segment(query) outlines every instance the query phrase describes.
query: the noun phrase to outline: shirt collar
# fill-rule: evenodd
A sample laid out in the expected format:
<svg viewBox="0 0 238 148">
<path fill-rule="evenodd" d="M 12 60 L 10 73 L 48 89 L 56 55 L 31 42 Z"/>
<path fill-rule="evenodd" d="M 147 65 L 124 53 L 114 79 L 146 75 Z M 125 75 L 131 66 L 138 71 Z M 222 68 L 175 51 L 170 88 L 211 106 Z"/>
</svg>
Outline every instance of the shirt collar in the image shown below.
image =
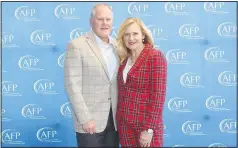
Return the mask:
<svg viewBox="0 0 238 148">
<path fill-rule="evenodd" d="M 106 43 L 101 40 L 94 32 L 92 29 L 92 31 L 96 39 L 96 41 L 98 45 L 102 44 L 105 45 Z M 109 43 L 111 46 L 112 42 L 112 39 L 109 35 Z"/>
</svg>

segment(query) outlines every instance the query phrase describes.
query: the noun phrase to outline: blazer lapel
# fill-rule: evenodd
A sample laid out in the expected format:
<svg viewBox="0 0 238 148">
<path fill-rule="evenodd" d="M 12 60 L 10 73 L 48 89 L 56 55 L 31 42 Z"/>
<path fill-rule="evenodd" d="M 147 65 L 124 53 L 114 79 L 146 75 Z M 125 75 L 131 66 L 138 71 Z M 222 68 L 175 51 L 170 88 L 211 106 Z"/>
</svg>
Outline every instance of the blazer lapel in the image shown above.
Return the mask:
<svg viewBox="0 0 238 148">
<path fill-rule="evenodd" d="M 128 75 L 131 75 L 132 76 L 136 70 L 140 68 L 140 67 L 144 62 L 148 56 L 150 54 L 148 54 L 150 50 L 151 46 L 149 44 L 145 44 L 145 46 L 143 50 L 141 52 L 139 56 L 136 60 L 130 71 L 129 70 Z"/>
<path fill-rule="evenodd" d="M 113 74 L 112 79 L 113 81 L 115 79 L 118 71 L 119 66 L 119 62 L 120 62 L 116 49 L 117 51 L 117 48 L 115 40 L 112 40 L 113 51 L 116 57 L 117 62 L 115 70 Z"/>
<path fill-rule="evenodd" d="M 118 70 L 118 76 L 120 80 L 121 80 L 123 84 L 125 84 L 123 78 L 123 71 L 126 65 L 127 61 L 128 58 L 124 59 L 124 60 L 120 65 L 120 66 Z M 118 83 L 119 83 L 119 82 L 118 81 Z"/>
<path fill-rule="evenodd" d="M 100 50 L 97 45 L 96 39 L 92 32 L 88 32 L 86 35 L 86 40 L 89 45 L 96 56 L 101 63 L 106 74 L 109 80 L 110 80 L 108 72 L 106 63 L 100 51 Z"/>
</svg>

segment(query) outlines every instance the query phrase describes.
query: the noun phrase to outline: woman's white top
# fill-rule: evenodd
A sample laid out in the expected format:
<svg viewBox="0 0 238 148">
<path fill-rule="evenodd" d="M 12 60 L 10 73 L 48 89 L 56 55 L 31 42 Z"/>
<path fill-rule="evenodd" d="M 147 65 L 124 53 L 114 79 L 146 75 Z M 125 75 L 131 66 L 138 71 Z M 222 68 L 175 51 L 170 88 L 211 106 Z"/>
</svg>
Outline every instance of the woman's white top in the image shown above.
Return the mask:
<svg viewBox="0 0 238 148">
<path fill-rule="evenodd" d="M 126 65 L 123 71 L 123 77 L 124 83 L 126 83 L 127 75 L 131 68 L 132 68 L 133 64 L 132 62 L 131 64 L 131 60 L 132 59 L 128 58 Z"/>
</svg>

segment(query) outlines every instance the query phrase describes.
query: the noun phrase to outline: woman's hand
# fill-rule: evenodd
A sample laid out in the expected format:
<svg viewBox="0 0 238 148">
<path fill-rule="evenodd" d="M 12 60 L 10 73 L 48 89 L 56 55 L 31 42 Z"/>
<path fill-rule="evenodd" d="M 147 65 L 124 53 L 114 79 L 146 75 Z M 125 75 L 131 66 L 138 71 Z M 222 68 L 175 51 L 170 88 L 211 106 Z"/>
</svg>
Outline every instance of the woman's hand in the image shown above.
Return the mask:
<svg viewBox="0 0 238 148">
<path fill-rule="evenodd" d="M 154 134 L 150 134 L 145 130 L 146 131 L 142 131 L 140 135 L 140 139 L 139 140 L 141 147 L 149 147 L 151 143 L 153 135 Z"/>
</svg>

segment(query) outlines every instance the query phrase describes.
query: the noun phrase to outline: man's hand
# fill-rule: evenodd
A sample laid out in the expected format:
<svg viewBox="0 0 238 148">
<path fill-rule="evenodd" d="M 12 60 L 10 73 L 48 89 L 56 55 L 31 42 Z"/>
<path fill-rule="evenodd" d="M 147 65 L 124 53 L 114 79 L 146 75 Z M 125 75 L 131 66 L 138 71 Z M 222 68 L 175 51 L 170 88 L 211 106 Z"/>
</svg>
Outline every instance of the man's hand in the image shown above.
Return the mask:
<svg viewBox="0 0 238 148">
<path fill-rule="evenodd" d="M 140 139 L 139 140 L 141 147 L 149 147 L 152 140 L 153 134 L 150 134 L 146 131 L 142 131 L 140 135 Z"/>
<path fill-rule="evenodd" d="M 90 120 L 90 121 L 83 124 L 83 128 L 85 132 L 92 134 L 96 133 L 96 128 L 95 121 L 94 120 Z"/>
</svg>

